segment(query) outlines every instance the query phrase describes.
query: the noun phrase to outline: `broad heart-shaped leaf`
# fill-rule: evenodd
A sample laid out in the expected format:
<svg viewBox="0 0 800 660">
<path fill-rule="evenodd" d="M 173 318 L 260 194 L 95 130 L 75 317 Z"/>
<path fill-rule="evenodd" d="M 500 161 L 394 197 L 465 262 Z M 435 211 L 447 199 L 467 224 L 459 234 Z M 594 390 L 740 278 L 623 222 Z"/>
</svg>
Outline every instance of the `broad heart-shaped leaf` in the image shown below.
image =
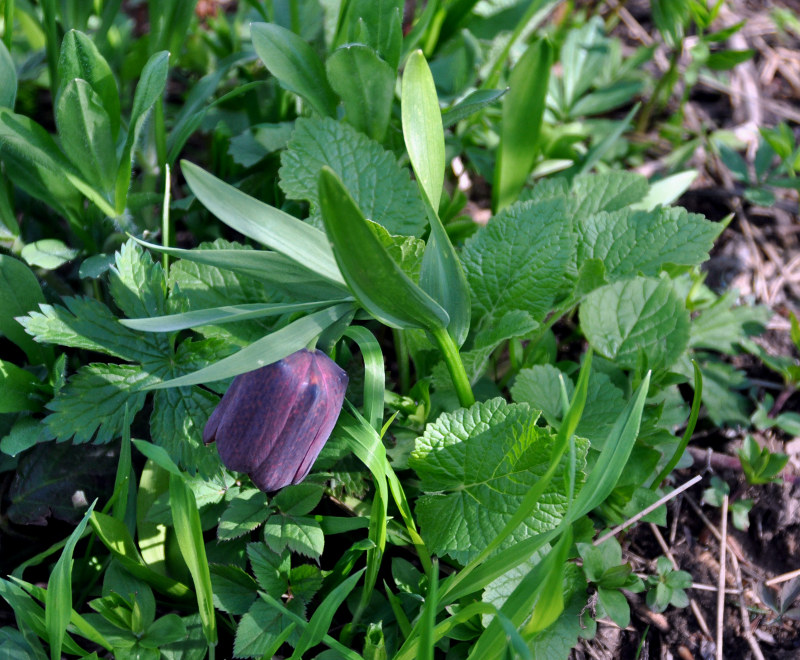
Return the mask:
<svg viewBox="0 0 800 660">
<path fill-rule="evenodd" d="M 598 371 L 592 371 L 589 380 L 587 399 L 575 434 L 589 440 L 595 449 L 601 448 L 616 420 L 625 407 L 626 403 L 622 391 L 615 386 L 607 375 Z M 555 367 L 548 364 L 521 370 L 517 376 L 511 390 L 513 401 L 527 403 L 534 409 L 541 410 L 545 419 L 551 426 L 558 428 L 562 418 L 562 407 L 559 375 L 563 376 L 567 394 L 571 398 L 574 388 L 572 380 Z"/>
<path fill-rule="evenodd" d="M 335 116 L 338 101 L 326 78 L 324 66 L 319 57 L 305 41 L 289 30 L 278 25 L 263 23 L 255 23 L 250 25 L 253 45 L 259 57 L 272 74 L 276 77 L 283 87 L 301 96 L 319 115 L 331 117 Z"/>
<path fill-rule="evenodd" d="M 513 310 L 527 311 L 535 321 L 540 322 L 545 318 L 562 286 L 564 277 L 574 246 L 574 237 L 570 220 L 566 215 L 564 197 L 560 197 L 545 201 L 517 203 L 509 207 L 493 218 L 466 243 L 461 256 L 472 294 L 472 308 L 481 328 Z"/>
<path fill-rule="evenodd" d="M 327 167 L 322 169 L 319 180 L 319 196 L 323 220 L 340 269 L 357 300 L 375 318 L 392 327 L 403 328 L 415 327 L 432 330 L 446 327 L 449 319 L 445 311 L 407 276 L 391 258 L 379 239 L 372 230 L 355 202 L 334 172 Z"/>
<path fill-rule="evenodd" d="M 17 317 L 21 317 L 46 301 L 35 275 L 22 261 L 8 255 L 0 255 L 0 298 L 3 302 L 0 311 L 0 333 L 23 350 L 31 364 L 46 364 L 50 366 L 53 361 L 53 353 L 51 349 L 36 342 L 27 334 Z"/>
<path fill-rule="evenodd" d="M 114 76 L 107 62 L 100 53 L 92 40 L 86 35 L 76 30 L 69 30 L 64 36 L 62 43 L 58 64 L 58 74 L 61 86 L 65 85 L 73 79 L 80 79 L 88 83 L 101 100 L 102 105 L 107 113 L 110 121 L 112 138 L 116 140 L 120 125 L 120 107 L 119 94 Z"/>
<path fill-rule="evenodd" d="M 371 47 L 361 44 L 347 44 L 331 53 L 326 62 L 326 69 L 331 86 L 342 99 L 345 107 L 345 117 L 356 129 L 379 142 L 383 140 L 390 118 L 394 94 L 395 72 Z"/>
<path fill-rule="evenodd" d="M 399 166 L 396 158 L 377 143 L 346 124 L 327 118 L 302 118 L 297 120 L 296 127 L 288 147 L 281 155 L 280 186 L 289 198 L 309 201 L 313 212 L 319 212 L 318 178 L 322 168 L 327 165 L 338 175 L 366 217 L 384 227 L 392 234 L 421 235 L 427 223 L 426 211 L 420 199 L 417 187 L 411 180 L 407 171 Z"/>
<path fill-rule="evenodd" d="M 75 79 L 66 83 L 60 94 L 56 108 L 56 121 L 62 147 L 76 168 L 88 183 L 108 196 L 113 194 L 117 165 L 116 154 L 110 119 L 100 98 L 85 80 Z"/>
<path fill-rule="evenodd" d="M 409 157 L 420 187 L 433 208 L 437 208 L 441 197 L 444 178 L 445 158 L 444 134 L 437 94 L 432 75 L 422 52 L 418 50 L 411 54 L 407 61 L 402 81 L 402 121 L 404 138 Z"/>
<path fill-rule="evenodd" d="M 260 243 L 285 255 L 301 265 L 335 283 L 344 283 L 324 232 L 317 229 L 283 212 L 253 198 L 220 180 L 192 163 L 181 161 L 182 171 L 191 190 L 212 213 L 232 228 Z"/>
<path fill-rule="evenodd" d="M 13 110 L 15 103 L 18 86 L 16 68 L 8 50 L 3 42 L 0 46 L 0 107 L 5 107 Z"/>
<path fill-rule="evenodd" d="M 684 209 L 660 207 L 652 211 L 634 211 L 627 209 L 611 212 L 602 211 L 582 217 L 577 225 L 579 235 L 578 248 L 578 265 L 589 259 L 600 259 L 604 263 L 608 280 L 612 281 L 638 274 L 655 277 L 666 264 L 693 266 L 706 260 L 713 243 L 723 228 L 722 224 L 710 222 L 700 215 L 689 213 Z"/>
<path fill-rule="evenodd" d="M 689 315 L 682 300 L 673 289 L 672 281 L 667 278 L 655 279 L 639 277 L 607 285 L 590 293 L 584 300 L 579 313 L 581 327 L 592 347 L 603 355 L 615 360 L 622 367 L 632 369 L 646 368 L 655 369 L 667 368 L 674 364 L 687 347 L 689 338 Z"/>
<path fill-rule="evenodd" d="M 78 191 L 66 177 L 64 173 L 73 173 L 73 167 L 60 150 L 51 136 L 38 124 L 27 117 L 16 114 L 4 108 L 0 108 L 0 156 L 5 164 L 5 174 L 19 186 L 34 197 L 43 201 L 67 217 L 76 217 L 81 203 L 81 196 Z"/>
<path fill-rule="evenodd" d="M 480 553 L 505 525 L 537 478 L 547 470 L 555 435 L 536 424 L 537 413 L 526 404 L 510 404 L 499 397 L 445 414 L 427 427 L 423 436 L 417 439 L 408 463 L 420 477 L 422 490 L 428 493 L 418 500 L 416 512 L 426 543 L 433 554 L 446 554 L 463 564 Z M 506 547 L 556 526 L 567 509 L 567 496 L 563 489 L 566 464 L 562 462 L 547 489 L 529 517 L 501 547 Z M 576 438 L 577 480 L 580 487 L 587 443 Z"/>
<path fill-rule="evenodd" d="M 512 70 L 509 82 L 510 89 L 503 102 L 500 144 L 494 172 L 493 205 L 495 211 L 501 210 L 516 200 L 536 161 L 539 152 L 538 145 L 546 102 L 549 77 L 553 56 L 553 49 L 548 41 L 543 38 L 531 44 Z"/>
</svg>

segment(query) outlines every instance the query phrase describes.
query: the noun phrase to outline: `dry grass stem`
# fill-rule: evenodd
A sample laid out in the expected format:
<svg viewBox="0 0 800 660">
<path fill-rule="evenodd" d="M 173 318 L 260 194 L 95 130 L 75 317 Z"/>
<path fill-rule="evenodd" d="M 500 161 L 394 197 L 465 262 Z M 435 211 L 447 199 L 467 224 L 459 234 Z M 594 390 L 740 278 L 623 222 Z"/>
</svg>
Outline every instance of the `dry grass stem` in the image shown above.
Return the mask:
<svg viewBox="0 0 800 660">
<path fill-rule="evenodd" d="M 716 656 L 717 660 L 724 660 L 723 649 L 724 619 L 725 592 L 726 570 L 727 528 L 728 506 L 729 495 L 725 494 L 722 501 L 721 522 L 721 530 L 718 589 L 717 606 L 716 637 Z"/>
</svg>

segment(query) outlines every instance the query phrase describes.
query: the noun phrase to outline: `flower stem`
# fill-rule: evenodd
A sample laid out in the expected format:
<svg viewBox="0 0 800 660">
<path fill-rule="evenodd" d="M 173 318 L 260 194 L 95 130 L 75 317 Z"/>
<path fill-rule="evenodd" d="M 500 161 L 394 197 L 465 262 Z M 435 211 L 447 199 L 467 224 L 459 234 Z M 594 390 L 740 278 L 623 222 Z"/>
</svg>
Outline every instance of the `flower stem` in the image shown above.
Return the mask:
<svg viewBox="0 0 800 660">
<path fill-rule="evenodd" d="M 434 338 L 441 352 L 453 382 L 460 404 L 464 407 L 468 407 L 475 403 L 475 398 L 471 388 L 470 382 L 463 365 L 457 346 L 445 328 L 439 328 L 431 331 Z"/>
</svg>

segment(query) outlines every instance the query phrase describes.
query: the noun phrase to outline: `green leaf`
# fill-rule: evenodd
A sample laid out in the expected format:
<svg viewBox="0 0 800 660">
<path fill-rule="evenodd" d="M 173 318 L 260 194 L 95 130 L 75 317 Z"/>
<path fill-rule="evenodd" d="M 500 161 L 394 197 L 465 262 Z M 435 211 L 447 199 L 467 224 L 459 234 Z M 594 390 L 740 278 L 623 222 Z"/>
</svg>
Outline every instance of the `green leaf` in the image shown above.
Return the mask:
<svg viewBox="0 0 800 660">
<path fill-rule="evenodd" d="M 70 535 L 58 560 L 50 575 L 48 582 L 45 615 L 45 621 L 50 647 L 51 660 L 60 660 L 66 629 L 70 621 L 72 613 L 72 558 L 76 544 L 81 537 L 92 514 L 96 500 L 89 507 L 82 520 Z"/>
<path fill-rule="evenodd" d="M 13 110 L 15 103 L 18 83 L 17 78 L 16 68 L 9 52 L 4 42 L 0 46 L 0 107 L 6 107 Z"/>
<path fill-rule="evenodd" d="M 535 321 L 542 322 L 549 312 L 563 284 L 568 262 L 573 251 L 574 238 L 563 199 L 554 199 L 547 201 L 515 204 L 497 215 L 466 242 L 462 255 L 465 270 L 472 294 L 473 313 L 482 328 L 494 323 L 507 312 L 514 310 L 527 311 Z"/>
<path fill-rule="evenodd" d="M 27 411 L 35 411 L 41 408 L 42 402 L 37 400 L 36 394 L 43 385 L 34 375 L 10 362 L 0 359 L 0 414 Z"/>
<path fill-rule="evenodd" d="M 79 254 L 79 250 L 70 248 L 60 240 L 56 239 L 43 239 L 25 245 L 22 249 L 20 255 L 30 266 L 37 266 L 49 270 L 55 270 L 73 259 Z"/>
<path fill-rule="evenodd" d="M 241 619 L 237 627 L 233 652 L 235 658 L 263 658 L 269 649 L 274 649 L 278 639 L 296 641 L 298 635 L 295 623 L 283 613 L 259 599 L 255 601 L 249 611 Z M 302 615 L 303 606 L 299 602 L 291 600 L 287 603 L 287 608 Z M 266 657 L 272 657 L 272 652 Z"/>
<path fill-rule="evenodd" d="M 424 435 L 416 441 L 408 462 L 421 478 L 421 488 L 428 493 L 418 500 L 416 513 L 429 549 L 435 554 L 447 554 L 463 564 L 482 551 L 513 515 L 528 490 L 547 469 L 555 437 L 546 429 L 535 426 L 537 414 L 525 404 L 509 404 L 498 398 L 446 414 L 427 427 Z M 555 526 L 567 510 L 567 499 L 563 485 L 566 466 L 563 460 L 550 484 L 523 524 L 500 547 L 506 547 Z M 576 440 L 578 480 L 587 447 L 585 442 Z"/>
<path fill-rule="evenodd" d="M 326 167 L 321 171 L 319 181 L 319 195 L 323 220 L 340 269 L 357 300 L 375 318 L 388 325 L 399 328 L 418 327 L 427 329 L 444 328 L 449 320 L 446 312 L 420 288 L 412 282 L 391 258 L 369 225 L 355 202 L 333 171 Z"/>
<path fill-rule="evenodd" d="M 336 50 L 328 57 L 326 64 L 327 76 L 334 91 L 341 97 L 345 107 L 345 117 L 356 129 L 379 142 L 383 140 L 390 118 L 394 95 L 395 71 L 368 46 L 360 44 L 347 44 Z"/>
<path fill-rule="evenodd" d="M 553 48 L 545 38 L 533 42 L 513 68 L 509 80 L 510 90 L 503 100 L 502 121 L 500 127 L 500 140 L 494 174 L 493 207 L 496 213 L 514 202 L 533 168 L 539 155 L 538 144 L 546 102 L 550 71 L 553 58 Z"/>
<path fill-rule="evenodd" d="M 263 492 L 253 489 L 247 489 L 235 497 L 220 518 L 217 534 L 220 540 L 230 540 L 241 536 L 255 529 L 265 521 L 271 512 L 267 504 L 266 496 Z"/>
<path fill-rule="evenodd" d="M 210 573 L 208 565 L 199 514 L 194 496 L 182 477 L 171 474 L 169 482 L 170 505 L 176 537 L 183 558 L 191 574 L 195 588 L 199 613 L 201 618 L 205 638 L 211 647 L 217 644 L 217 632 Z"/>
<path fill-rule="evenodd" d="M 335 117 L 338 102 L 335 94 L 328 83 L 322 61 L 307 43 L 293 32 L 274 24 L 254 23 L 251 27 L 251 37 L 256 52 L 267 68 L 278 80 L 284 88 L 302 97 L 320 116 Z"/>
<path fill-rule="evenodd" d="M 250 543 L 247 547 L 247 553 L 252 567 L 252 571 L 261 589 L 274 597 L 279 598 L 286 592 L 289 585 L 290 555 L 288 551 L 283 553 L 275 553 L 264 543 Z"/>
<path fill-rule="evenodd" d="M 58 74 L 62 87 L 74 79 L 80 79 L 87 82 L 100 99 L 109 119 L 112 133 L 112 139 L 116 140 L 120 125 L 120 103 L 118 90 L 114 76 L 108 64 L 99 51 L 90 37 L 76 30 L 69 30 L 64 36 L 62 43 L 58 64 Z"/>
<path fill-rule="evenodd" d="M 15 318 L 23 316 L 45 302 L 45 299 L 38 281 L 32 271 L 23 263 L 14 257 L 0 254 L 0 298 L 4 301 L 0 310 L 0 333 L 21 348 L 25 352 L 30 363 L 52 365 L 54 359 L 52 349 L 34 341 L 26 332 L 21 322 Z"/>
<path fill-rule="evenodd" d="M 346 12 L 337 37 L 337 45 L 345 42 L 358 42 L 366 44 L 376 51 L 394 71 L 398 67 L 403 38 L 402 25 L 403 4 L 401 0 L 351 0 L 347 3 Z"/>
<path fill-rule="evenodd" d="M 516 402 L 525 402 L 535 409 L 541 410 L 547 422 L 555 428 L 559 428 L 562 415 L 562 406 L 559 376 L 563 377 L 567 394 L 571 398 L 574 387 L 572 380 L 565 374 L 552 365 L 538 365 L 520 371 L 511 389 L 512 399 Z M 592 371 L 589 382 L 587 400 L 575 434 L 590 441 L 593 448 L 601 448 L 613 425 L 626 404 L 622 391 L 617 388 L 606 374 L 596 371 Z"/>
<path fill-rule="evenodd" d="M 41 312 L 31 312 L 28 316 L 19 318 L 23 326 L 38 342 L 54 343 L 81 349 L 105 353 L 128 361 L 162 361 L 169 350 L 163 335 L 144 335 L 125 328 L 104 304 L 92 298 L 62 298 L 66 307 L 40 304 Z"/>
<path fill-rule="evenodd" d="M 698 170 L 687 170 L 666 177 L 650 184 L 647 194 L 642 200 L 631 205 L 632 210 L 642 210 L 651 211 L 660 205 L 667 206 L 671 204 L 681 197 L 689 188 L 696 179 L 698 175 Z"/>
<path fill-rule="evenodd" d="M 301 318 L 251 344 L 234 354 L 193 373 L 152 385 L 148 389 L 159 389 L 171 387 L 179 387 L 229 378 L 275 362 L 305 347 L 323 331 L 352 311 L 352 304 L 344 303 L 327 308 Z"/>
<path fill-rule="evenodd" d="M 281 211 L 256 200 L 187 161 L 181 161 L 182 171 L 191 190 L 210 211 L 233 229 L 272 249 L 283 254 L 305 267 L 335 283 L 344 283 L 335 261 L 326 237 L 323 232 Z"/>
<path fill-rule="evenodd" d="M 469 117 L 475 113 L 491 104 L 503 96 L 508 91 L 504 89 L 502 90 L 476 90 L 470 93 L 455 105 L 443 111 L 442 116 L 443 127 L 447 128 Z"/>
<path fill-rule="evenodd" d="M 122 412 L 127 404 L 132 417 L 144 407 L 145 393 L 142 389 L 143 385 L 154 382 L 153 377 L 134 365 L 92 364 L 80 368 L 47 406 L 53 412 L 46 418 L 45 423 L 59 439 L 78 443 L 93 442 L 99 444 L 107 443 L 119 436 L 122 430 Z"/>
<path fill-rule="evenodd" d="M 247 612 L 255 600 L 258 586 L 253 578 L 241 568 L 233 566 L 224 566 L 216 564 L 211 564 L 210 569 L 215 607 L 229 614 L 242 615 Z"/>
<path fill-rule="evenodd" d="M 377 143 L 344 123 L 327 118 L 302 118 L 297 120 L 294 133 L 286 151 L 281 155 L 280 186 L 289 198 L 309 201 L 312 211 L 318 213 L 320 204 L 318 184 L 319 174 L 323 167 L 328 166 L 338 175 L 366 217 L 384 227 L 392 234 L 420 235 L 426 226 L 426 211 L 420 200 L 416 185 L 411 180 L 407 171 L 399 166 L 393 154 L 385 150 Z"/>
<path fill-rule="evenodd" d="M 90 185 L 108 197 L 113 195 L 117 163 L 116 153 L 110 118 L 99 96 L 85 80 L 76 79 L 68 82 L 59 96 L 55 111 L 60 142 L 63 149 L 77 170 Z"/>
<path fill-rule="evenodd" d="M 708 259 L 710 249 L 723 228 L 721 224 L 708 221 L 701 215 L 688 213 L 682 208 L 662 208 L 651 211 L 636 211 L 598 212 L 583 218 L 577 226 L 579 235 L 578 248 L 578 264 L 590 259 L 601 259 L 605 265 L 607 277 L 612 281 L 639 274 L 656 277 L 666 265 L 694 266 Z"/>
<path fill-rule="evenodd" d="M 675 363 L 688 346 L 689 332 L 689 316 L 682 301 L 675 292 L 669 279 L 656 280 L 638 277 L 633 279 L 621 281 L 596 290 L 585 298 L 579 313 L 581 326 L 588 340 L 595 350 L 626 368 L 636 369 L 645 357 L 648 368 L 656 369 L 667 368 Z"/>
<path fill-rule="evenodd" d="M 271 515 L 264 525 L 264 538 L 271 549 L 276 553 L 280 553 L 287 547 L 293 552 L 313 558 L 319 558 L 324 548 L 324 536 L 318 522 L 312 518 L 303 516 Z"/>
<path fill-rule="evenodd" d="M 0 106 L 0 154 L 6 166 L 5 173 L 13 181 L 32 196 L 43 201 L 67 217 L 77 216 L 81 197 L 74 184 L 74 171 L 70 163 L 59 149 L 52 137 L 38 124 L 27 117 L 16 114 Z"/>
<path fill-rule="evenodd" d="M 728 291 L 692 320 L 690 328 L 690 346 L 733 354 L 738 352 L 737 345 L 743 338 L 761 333 L 773 314 L 766 306 L 736 305 L 738 296 L 736 291 Z"/>
<path fill-rule="evenodd" d="M 438 208 L 438 204 L 441 197 L 444 178 L 445 156 L 444 137 L 440 110 L 434 82 L 425 58 L 421 51 L 417 50 L 410 55 L 407 61 L 402 81 L 402 121 L 404 138 L 409 157 L 420 187 L 434 209 Z"/>
</svg>

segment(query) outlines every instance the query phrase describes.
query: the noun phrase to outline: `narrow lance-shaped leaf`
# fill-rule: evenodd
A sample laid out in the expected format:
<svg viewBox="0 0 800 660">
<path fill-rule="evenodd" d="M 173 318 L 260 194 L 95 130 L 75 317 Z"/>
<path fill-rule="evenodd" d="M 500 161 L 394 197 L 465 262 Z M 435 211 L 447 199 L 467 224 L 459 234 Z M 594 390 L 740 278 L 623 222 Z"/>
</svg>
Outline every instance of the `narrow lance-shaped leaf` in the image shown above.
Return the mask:
<svg viewBox="0 0 800 660">
<path fill-rule="evenodd" d="M 270 71 L 280 82 L 283 87 L 297 94 L 307 101 L 316 112 L 323 116 L 335 117 L 336 112 L 337 98 L 327 81 L 323 64 L 319 57 L 305 41 L 289 30 L 278 25 L 263 23 L 251 24 L 251 32 L 253 45 L 258 55 Z"/>
<path fill-rule="evenodd" d="M 322 217 L 340 269 L 357 300 L 375 318 L 392 327 L 401 328 L 421 328 L 431 330 L 445 328 L 449 319 L 447 313 L 429 296 L 412 281 L 392 259 L 370 227 L 360 210 L 336 174 L 329 167 L 323 167 L 319 180 L 319 194 Z"/>
<path fill-rule="evenodd" d="M 268 247 L 289 257 L 299 264 L 336 283 L 344 283 L 324 233 L 317 229 L 283 212 L 253 198 L 223 182 L 201 168 L 187 161 L 181 161 L 181 168 L 191 190 L 214 215 L 234 229 Z"/>
<path fill-rule="evenodd" d="M 416 51 L 408 58 L 402 84 L 402 121 L 405 144 L 425 202 L 431 226 L 431 233 L 425 251 L 419 284 L 449 315 L 447 330 L 457 346 L 461 346 L 469 333 L 471 308 L 468 285 L 463 269 L 437 212 L 444 180 L 445 152 L 442 118 L 432 74 L 421 51 Z"/>
<path fill-rule="evenodd" d="M 547 39 L 540 39 L 529 46 L 512 71 L 509 81 L 510 90 L 504 99 L 500 142 L 494 175 L 493 206 L 495 213 L 515 201 L 534 165 L 538 154 L 537 146 L 540 134 L 547 95 L 550 69 L 552 64 L 553 50 Z"/>
<path fill-rule="evenodd" d="M 0 107 L 14 108 L 18 84 L 16 70 L 14 63 L 7 48 L 4 43 L 0 42 Z"/>
</svg>

